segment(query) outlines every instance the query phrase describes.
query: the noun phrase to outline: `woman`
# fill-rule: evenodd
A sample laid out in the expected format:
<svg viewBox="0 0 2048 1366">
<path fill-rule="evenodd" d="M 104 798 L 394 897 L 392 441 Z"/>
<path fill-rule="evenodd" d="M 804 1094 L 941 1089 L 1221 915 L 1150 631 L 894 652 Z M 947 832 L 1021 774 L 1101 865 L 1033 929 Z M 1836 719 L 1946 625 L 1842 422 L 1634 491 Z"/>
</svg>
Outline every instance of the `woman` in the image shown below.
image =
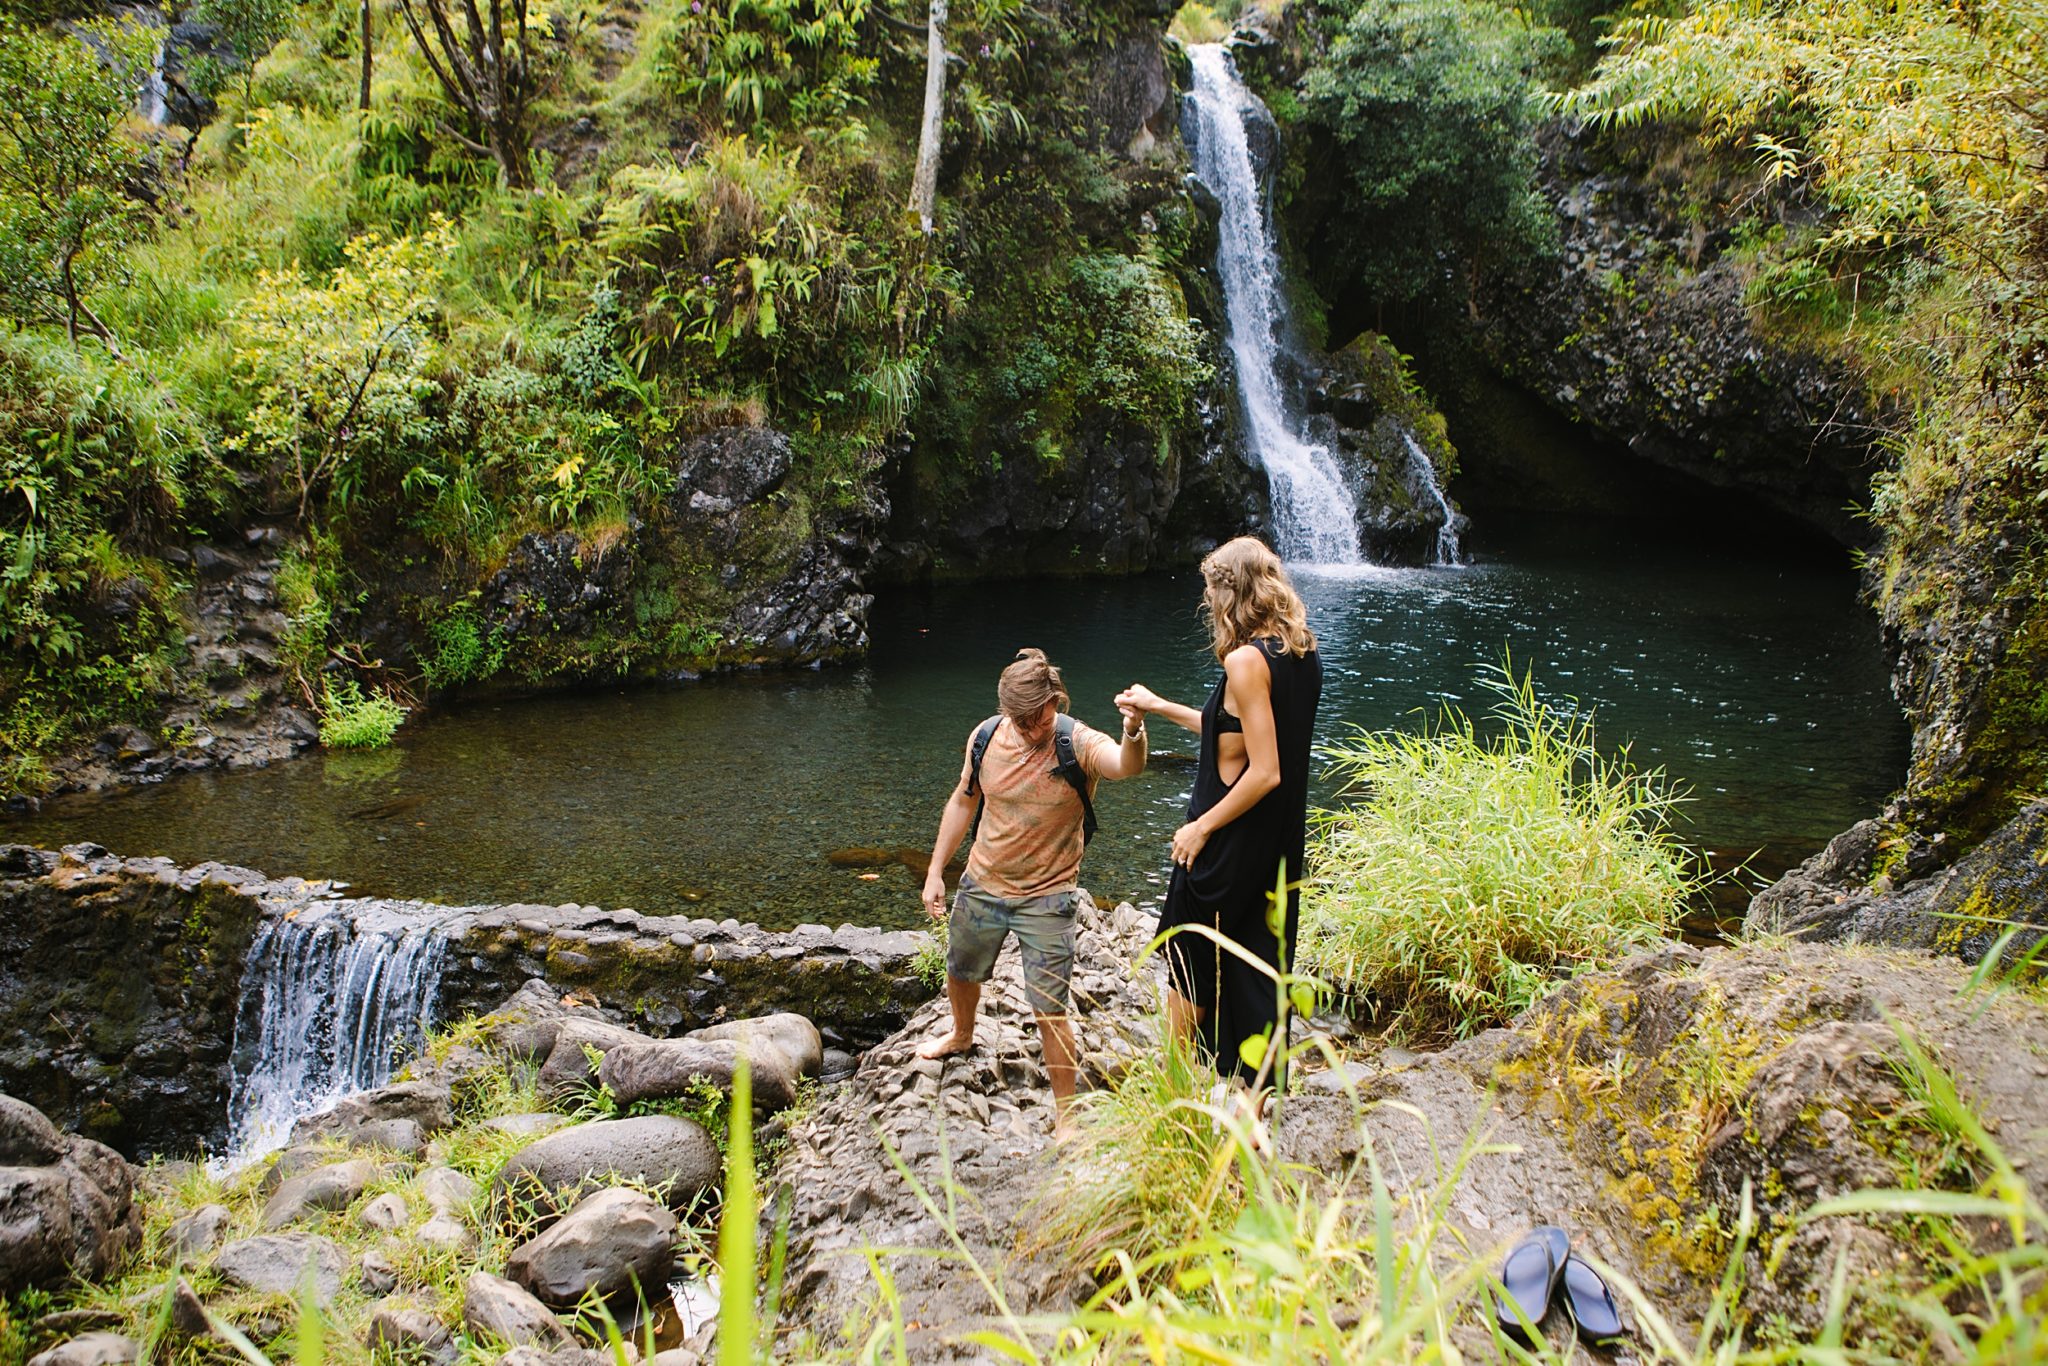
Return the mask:
<svg viewBox="0 0 2048 1366">
<path fill-rule="evenodd" d="M 1119 707 L 1160 715 L 1199 736 L 1199 762 L 1185 823 L 1172 838 L 1173 872 L 1160 922 L 1161 932 L 1180 926 L 1209 926 L 1276 972 L 1293 969 L 1303 859 L 1311 743 L 1322 673 L 1315 634 L 1307 626 L 1305 609 L 1276 554 L 1256 538 L 1240 536 L 1203 560 L 1204 610 L 1224 673 L 1200 711 L 1167 701 L 1136 683 L 1117 698 Z M 1169 1026 L 1182 1038 L 1199 1038 L 1215 1054 L 1219 1071 L 1251 1081 L 1260 1069 L 1242 1055 L 1245 1040 L 1262 1034 L 1274 1041 L 1280 1017 L 1276 980 L 1204 935 L 1182 932 L 1167 941 Z M 1289 886 L 1278 935 L 1268 917 L 1276 882 L 1283 873 Z"/>
</svg>

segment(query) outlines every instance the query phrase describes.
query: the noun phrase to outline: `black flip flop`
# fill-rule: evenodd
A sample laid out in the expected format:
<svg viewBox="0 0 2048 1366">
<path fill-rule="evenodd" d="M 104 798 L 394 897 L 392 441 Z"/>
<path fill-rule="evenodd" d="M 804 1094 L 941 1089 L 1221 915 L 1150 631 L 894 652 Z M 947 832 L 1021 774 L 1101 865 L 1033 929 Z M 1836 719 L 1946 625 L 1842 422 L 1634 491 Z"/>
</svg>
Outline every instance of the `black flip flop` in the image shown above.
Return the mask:
<svg viewBox="0 0 2048 1366">
<path fill-rule="evenodd" d="M 1567 1258 L 1562 1269 L 1562 1288 L 1579 1337 L 1593 1344 L 1609 1343 L 1625 1335 L 1617 1303 L 1607 1285 L 1591 1265 L 1573 1254 Z"/>
<path fill-rule="evenodd" d="M 1532 1329 L 1543 1319 L 1558 1288 L 1570 1255 L 1570 1236 L 1558 1226 L 1536 1226 L 1511 1249 L 1501 1265 L 1500 1279 L 1505 1298 L 1496 1299 L 1496 1318 L 1503 1330 L 1523 1345 L 1532 1345 Z"/>
</svg>

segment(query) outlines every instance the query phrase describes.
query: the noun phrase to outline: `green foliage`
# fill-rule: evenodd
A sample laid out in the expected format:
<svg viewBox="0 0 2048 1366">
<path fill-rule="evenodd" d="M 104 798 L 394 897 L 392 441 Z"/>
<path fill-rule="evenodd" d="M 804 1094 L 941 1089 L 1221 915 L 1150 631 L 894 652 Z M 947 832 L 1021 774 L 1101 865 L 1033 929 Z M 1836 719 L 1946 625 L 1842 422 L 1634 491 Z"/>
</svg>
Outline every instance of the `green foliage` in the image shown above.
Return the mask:
<svg viewBox="0 0 2048 1366">
<path fill-rule="evenodd" d="M 914 954 L 910 963 L 910 971 L 936 993 L 945 986 L 950 938 L 950 921 L 943 919 L 932 923 L 927 941 Z"/>
<path fill-rule="evenodd" d="M 1692 861 L 1664 824 L 1674 799 L 1658 772 L 1641 773 L 1598 752 L 1589 719 L 1554 710 L 1536 698 L 1532 680 L 1503 668 L 1478 682 L 1500 699 L 1492 712 L 1500 733 L 1489 739 L 1455 709 L 1425 733 L 1363 733 L 1329 751 L 1355 805 L 1319 814 L 1310 888 L 1303 903 L 1300 953 L 1310 969 L 1416 1034 L 1462 1037 L 1517 1016 L 1563 980 L 1664 939 L 1676 923 L 1680 902 L 1699 885 Z"/>
<path fill-rule="evenodd" d="M 303 521 L 315 490 L 324 488 L 345 506 L 365 476 L 353 465 L 380 453 L 396 453 L 420 444 L 432 435 L 432 417 L 427 406 L 438 349 L 428 325 L 436 310 L 438 268 L 454 244 L 451 227 L 438 221 L 420 236 L 385 240 L 375 232 L 355 238 L 344 248 L 345 261 L 324 285 L 309 282 L 296 270 L 258 272 L 253 292 L 230 318 L 237 364 L 256 387 L 256 400 L 237 443 L 255 453 L 275 456 L 289 472 Z"/>
<path fill-rule="evenodd" d="M 737 126 L 758 131 L 782 121 L 804 133 L 827 136 L 842 129 L 877 78 L 880 60 L 864 51 L 862 31 L 870 19 L 868 0 L 731 0 L 728 4 L 670 0 L 672 9 L 657 41 L 657 74 L 680 100 L 718 113 Z"/>
<path fill-rule="evenodd" d="M 1232 25 L 1209 5 L 1200 0 L 1186 0 L 1175 13 L 1169 27 L 1170 34 L 1184 44 L 1195 45 L 1222 41 L 1230 35 Z"/>
<path fill-rule="evenodd" d="M 354 679 L 346 679 L 338 684 L 329 681 L 323 691 L 319 727 L 322 744 L 331 748 L 375 749 L 388 744 L 406 715 L 405 709 L 388 695 L 373 689 L 366 693 Z"/>
<path fill-rule="evenodd" d="M 473 603 L 464 601 L 428 624 L 427 631 L 429 649 L 422 659 L 422 672 L 429 686 L 439 689 L 487 679 L 502 666 L 506 650 L 504 640 L 492 638 L 477 613 Z"/>
<path fill-rule="evenodd" d="M 217 27 L 219 44 L 230 54 L 232 65 L 242 71 L 246 95 L 256 63 L 272 49 L 287 32 L 296 6 L 293 0 L 202 0 L 193 8 L 192 18 Z M 187 78 L 195 93 L 209 98 L 222 90 L 230 76 L 231 65 L 207 55 L 196 60 Z"/>
<path fill-rule="evenodd" d="M 121 249 L 140 235 L 145 214 L 131 189 L 145 177 L 145 153 L 125 127 L 151 54 L 149 30 L 105 19 L 85 25 L 80 37 L 39 29 L 0 15 L 0 127 L 0 310 L 18 323 L 50 322 L 63 325 L 74 341 L 84 331 L 115 344 L 111 332 L 93 310 L 88 298 L 126 271 Z"/>
<path fill-rule="evenodd" d="M 1466 272 L 1479 265 L 1543 250 L 1549 243 L 1549 217 L 1533 190 L 1536 154 L 1533 136 L 1539 78 L 1566 50 L 1562 34 L 1485 0 L 1361 0 L 1325 56 L 1302 80 L 1305 115 L 1328 132 L 1339 148 L 1343 258 L 1331 265 L 1387 303 L 1439 297 L 1462 300 Z"/>
</svg>

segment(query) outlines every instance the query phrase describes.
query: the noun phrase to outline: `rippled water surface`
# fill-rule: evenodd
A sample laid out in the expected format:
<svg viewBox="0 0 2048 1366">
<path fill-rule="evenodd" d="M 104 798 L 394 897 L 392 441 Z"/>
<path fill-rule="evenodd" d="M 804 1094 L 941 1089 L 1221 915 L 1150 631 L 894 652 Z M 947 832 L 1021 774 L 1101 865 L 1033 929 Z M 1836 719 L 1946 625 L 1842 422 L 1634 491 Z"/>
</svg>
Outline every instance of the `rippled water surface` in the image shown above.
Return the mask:
<svg viewBox="0 0 2048 1366">
<path fill-rule="evenodd" d="M 50 844 L 89 839 L 123 853 L 239 862 L 271 873 L 344 878 L 360 889 L 458 902 L 577 902 L 762 921 L 907 924 L 917 919 L 916 877 L 902 862 L 831 863 L 831 850 L 927 848 L 969 729 L 993 708 L 994 677 L 1020 644 L 1040 644 L 1065 668 L 1080 717 L 1104 729 L 1116 723 L 1112 693 L 1133 679 L 1197 705 L 1215 677 L 1194 611 L 1199 579 L 1187 573 L 1105 582 L 978 585 L 885 595 L 873 611 L 874 652 L 863 667 L 466 705 L 407 725 L 392 750 L 364 755 L 319 753 L 265 770 L 180 777 L 154 787 L 53 801 L 40 816 L 0 827 L 0 838 Z M 1475 673 L 1506 650 L 1534 667 L 1541 690 L 1594 708 L 1600 742 L 1667 769 L 1694 792 L 1681 833 L 1720 856 L 1763 850 L 1756 866 L 1775 871 L 1874 809 L 1903 773 L 1907 747 L 1875 631 L 1846 569 L 1630 539 L 1607 527 L 1530 529 L 1471 568 L 1301 576 L 1327 667 L 1319 739 L 1339 739 L 1348 727 L 1412 726 L 1446 700 L 1483 708 Z M 1100 895 L 1155 896 L 1191 776 L 1192 736 L 1154 720 L 1155 767 L 1140 780 L 1105 786 L 1083 880 Z"/>
</svg>

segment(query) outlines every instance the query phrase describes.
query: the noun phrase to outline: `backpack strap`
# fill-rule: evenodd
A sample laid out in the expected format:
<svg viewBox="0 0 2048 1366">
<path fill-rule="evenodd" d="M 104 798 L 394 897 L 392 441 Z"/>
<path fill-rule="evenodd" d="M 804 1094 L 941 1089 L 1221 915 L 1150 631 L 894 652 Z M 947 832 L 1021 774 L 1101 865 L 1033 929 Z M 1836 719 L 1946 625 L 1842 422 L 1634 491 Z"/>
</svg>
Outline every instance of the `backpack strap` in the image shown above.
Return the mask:
<svg viewBox="0 0 2048 1366">
<path fill-rule="evenodd" d="M 1055 716 L 1055 749 L 1059 774 L 1076 792 L 1082 802 L 1084 846 L 1095 836 L 1098 826 L 1089 790 L 1087 776 L 1078 759 L 1075 743 L 1075 718 L 1063 711 Z"/>
<path fill-rule="evenodd" d="M 1068 713 L 1056 713 L 1054 738 L 1057 772 L 1076 792 L 1082 802 L 1084 846 L 1095 836 L 1098 824 L 1088 787 L 1087 775 L 1078 759 L 1074 737 L 1075 719 Z M 968 792 L 978 798 L 974 820 L 968 833 L 970 844 L 977 833 L 986 798 L 980 780 L 982 762 L 1001 717 L 993 717 L 983 722 L 972 735 L 969 754 L 970 762 Z"/>
<path fill-rule="evenodd" d="M 985 795 L 980 784 L 980 773 L 984 757 L 1002 717 L 998 716 L 989 718 L 978 726 L 971 739 L 969 755 L 970 763 L 968 793 L 977 797 L 976 813 L 968 835 L 970 847 L 978 830 L 982 809 L 985 805 Z"/>
</svg>

